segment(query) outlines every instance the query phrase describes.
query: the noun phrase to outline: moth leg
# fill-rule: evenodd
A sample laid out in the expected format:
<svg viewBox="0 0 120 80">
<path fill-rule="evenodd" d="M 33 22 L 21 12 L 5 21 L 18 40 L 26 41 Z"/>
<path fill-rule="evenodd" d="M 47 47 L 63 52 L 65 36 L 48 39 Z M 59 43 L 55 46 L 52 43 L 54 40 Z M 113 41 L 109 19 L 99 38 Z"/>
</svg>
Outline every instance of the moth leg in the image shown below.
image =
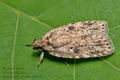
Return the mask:
<svg viewBox="0 0 120 80">
<path fill-rule="evenodd" d="M 42 52 L 39 58 L 39 63 L 41 64 L 43 62 L 44 56 L 44 52 Z"/>
<path fill-rule="evenodd" d="M 39 60 L 39 64 L 37 66 L 38 68 L 43 61 L 44 57 L 44 53 L 43 51 L 40 55 Z"/>
<path fill-rule="evenodd" d="M 69 68 L 69 64 L 65 61 L 66 66 Z"/>
</svg>

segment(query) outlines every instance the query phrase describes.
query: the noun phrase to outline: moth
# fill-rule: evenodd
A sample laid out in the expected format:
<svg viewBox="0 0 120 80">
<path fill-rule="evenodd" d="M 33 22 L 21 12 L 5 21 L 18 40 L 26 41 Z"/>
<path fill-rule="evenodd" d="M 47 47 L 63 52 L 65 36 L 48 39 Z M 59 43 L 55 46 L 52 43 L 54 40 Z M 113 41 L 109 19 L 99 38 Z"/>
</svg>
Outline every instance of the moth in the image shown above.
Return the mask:
<svg viewBox="0 0 120 80">
<path fill-rule="evenodd" d="M 72 23 L 65 25 L 61 26 L 50 31 L 43 36 L 41 40 L 35 40 L 32 45 L 33 50 L 34 49 L 38 49 L 43 50 L 42 54 L 40 56 L 40 63 L 43 59 L 44 55 L 44 51 L 48 51 L 50 55 L 61 58 L 78 59 L 82 58 L 86 58 L 101 57 L 111 55 L 114 51 L 114 47 L 111 38 L 109 36 L 109 32 L 108 25 L 106 21 L 97 21 L 91 20 L 93 21 L 83 21 L 77 22 L 72 24 Z"/>
</svg>

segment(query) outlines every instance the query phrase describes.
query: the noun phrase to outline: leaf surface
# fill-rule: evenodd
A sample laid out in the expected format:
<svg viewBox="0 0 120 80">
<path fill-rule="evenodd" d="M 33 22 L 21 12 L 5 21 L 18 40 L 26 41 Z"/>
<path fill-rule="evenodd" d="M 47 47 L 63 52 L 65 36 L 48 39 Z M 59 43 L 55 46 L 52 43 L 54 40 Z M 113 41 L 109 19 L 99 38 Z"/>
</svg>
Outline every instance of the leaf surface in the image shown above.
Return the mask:
<svg viewBox="0 0 120 80">
<path fill-rule="evenodd" d="M 64 0 L 1 0 L 0 3 L 0 80 L 54 80 L 119 80 L 120 68 L 120 60 L 119 62 L 120 56 L 120 23 L 120 5 L 120 1 L 118 0 Z M 108 22 L 109 24 L 110 37 L 112 38 L 115 48 L 115 52 L 113 55 L 106 58 L 96 59 L 84 59 L 68 61 L 69 67 L 69 69 L 64 62 L 65 60 L 58 59 L 49 55 L 50 54 L 45 54 L 45 59 L 43 65 L 42 63 L 38 69 L 36 66 L 38 63 L 39 53 L 35 51 L 33 52 L 34 51 L 30 48 L 24 46 L 27 44 L 31 44 L 32 42 L 35 38 L 39 39 L 46 33 L 50 30 L 61 25 L 62 25 L 79 21 L 84 21 L 87 20 L 104 20 Z"/>
</svg>

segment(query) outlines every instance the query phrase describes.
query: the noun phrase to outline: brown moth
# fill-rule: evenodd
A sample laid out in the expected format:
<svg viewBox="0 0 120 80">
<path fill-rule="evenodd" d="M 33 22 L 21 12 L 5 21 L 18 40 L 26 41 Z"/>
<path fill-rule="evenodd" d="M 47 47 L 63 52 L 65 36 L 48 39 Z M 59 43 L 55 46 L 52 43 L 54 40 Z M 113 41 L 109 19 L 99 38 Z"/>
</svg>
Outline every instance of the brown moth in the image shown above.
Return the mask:
<svg viewBox="0 0 120 80">
<path fill-rule="evenodd" d="M 86 21 L 82 22 L 77 22 L 73 24 L 64 25 L 50 31 L 45 35 L 43 37 L 41 40 L 37 40 L 32 44 L 32 48 L 35 49 L 41 49 L 49 52 L 49 54 L 57 57 L 64 58 L 77 59 L 84 58 L 101 57 L 111 55 L 114 51 L 114 49 L 112 41 L 108 35 L 108 26 L 107 22 L 103 21 Z M 43 52 L 40 57 L 40 61 L 42 61 L 44 54 L 44 52 Z"/>
</svg>

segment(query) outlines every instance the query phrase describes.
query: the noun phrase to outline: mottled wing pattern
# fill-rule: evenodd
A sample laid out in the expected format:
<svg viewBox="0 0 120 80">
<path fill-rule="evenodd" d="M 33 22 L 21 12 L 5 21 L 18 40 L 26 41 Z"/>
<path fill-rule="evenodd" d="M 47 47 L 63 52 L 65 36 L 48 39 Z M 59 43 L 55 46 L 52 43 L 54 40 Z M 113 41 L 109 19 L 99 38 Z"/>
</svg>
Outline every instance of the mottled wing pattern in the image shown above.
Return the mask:
<svg viewBox="0 0 120 80">
<path fill-rule="evenodd" d="M 112 54 L 114 52 L 114 48 L 111 40 L 109 36 L 108 35 L 108 30 L 107 23 L 104 21 L 87 21 L 83 22 L 79 22 L 72 24 L 65 25 L 58 28 L 54 29 L 47 34 L 45 35 L 43 39 L 44 39 L 48 38 L 49 44 L 43 48 L 48 51 L 49 51 L 49 55 L 50 54 L 57 57 L 66 58 L 72 58 L 77 59 L 81 58 L 98 57 L 106 56 Z"/>
</svg>

